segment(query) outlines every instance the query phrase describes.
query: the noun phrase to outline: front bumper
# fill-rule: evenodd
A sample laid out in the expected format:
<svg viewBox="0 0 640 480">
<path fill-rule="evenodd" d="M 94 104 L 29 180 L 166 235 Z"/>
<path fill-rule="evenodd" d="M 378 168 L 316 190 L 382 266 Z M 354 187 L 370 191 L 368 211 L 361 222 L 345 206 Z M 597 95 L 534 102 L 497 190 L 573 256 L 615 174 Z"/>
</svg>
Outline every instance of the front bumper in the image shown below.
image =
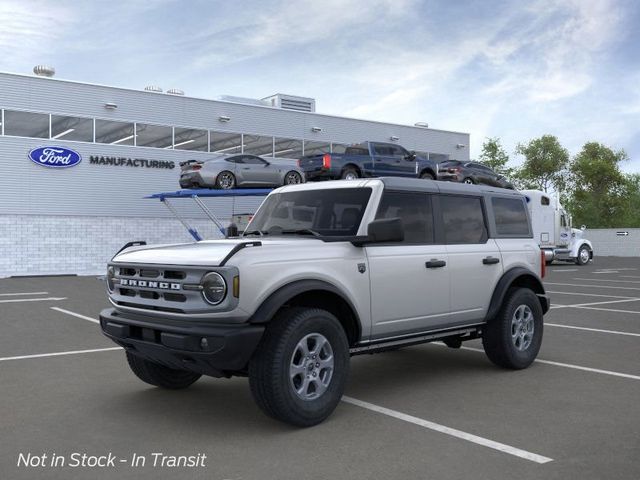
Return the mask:
<svg viewBox="0 0 640 480">
<path fill-rule="evenodd" d="M 248 324 L 234 325 L 219 325 L 205 324 L 201 322 L 169 321 L 146 316 L 119 313 L 113 307 L 100 312 L 100 325 L 104 334 L 129 352 L 156 363 L 175 369 L 186 370 L 215 377 L 228 376 L 233 373 L 244 372 L 251 357 L 264 333 L 264 326 Z"/>
</svg>

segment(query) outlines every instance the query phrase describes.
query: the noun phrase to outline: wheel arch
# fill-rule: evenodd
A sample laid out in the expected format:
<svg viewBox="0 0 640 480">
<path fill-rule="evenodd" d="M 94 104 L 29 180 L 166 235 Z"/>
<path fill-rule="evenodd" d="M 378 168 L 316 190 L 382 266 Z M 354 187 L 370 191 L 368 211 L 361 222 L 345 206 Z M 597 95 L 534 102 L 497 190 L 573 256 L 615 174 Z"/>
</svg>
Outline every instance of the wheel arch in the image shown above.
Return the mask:
<svg viewBox="0 0 640 480">
<path fill-rule="evenodd" d="M 526 269 L 521 267 L 516 267 L 504 273 L 498 282 L 494 290 L 485 320 L 485 322 L 495 317 L 499 311 L 504 301 L 505 296 L 510 288 L 517 287 L 529 288 L 537 295 L 544 313 L 548 312 L 550 305 L 542 283 L 538 276 Z"/>
<path fill-rule="evenodd" d="M 361 322 L 355 307 L 339 288 L 327 282 L 320 280 L 299 280 L 285 285 L 276 290 L 263 302 L 249 319 L 249 323 L 260 324 L 268 323 L 283 308 L 294 306 L 318 308 L 331 312 L 339 321 L 345 330 L 350 346 L 354 345 L 360 340 L 362 332 Z"/>
<path fill-rule="evenodd" d="M 428 166 L 423 168 L 422 168 L 419 173 L 419 176 L 421 176 L 425 173 L 428 173 L 432 175 L 434 179 L 437 179 L 437 175 L 433 168 L 432 168 Z"/>
<path fill-rule="evenodd" d="M 342 166 L 341 173 L 345 171 L 345 170 L 349 168 L 353 168 L 358 174 L 361 179 L 363 176 L 363 172 L 361 168 L 357 164 L 350 162 Z"/>
</svg>

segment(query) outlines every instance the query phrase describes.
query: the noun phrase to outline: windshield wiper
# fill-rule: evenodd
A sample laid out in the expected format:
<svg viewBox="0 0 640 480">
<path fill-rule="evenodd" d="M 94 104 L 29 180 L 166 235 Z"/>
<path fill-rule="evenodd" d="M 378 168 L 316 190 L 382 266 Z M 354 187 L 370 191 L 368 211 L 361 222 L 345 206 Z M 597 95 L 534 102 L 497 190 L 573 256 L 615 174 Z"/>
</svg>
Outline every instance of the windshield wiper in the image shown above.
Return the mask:
<svg viewBox="0 0 640 480">
<path fill-rule="evenodd" d="M 308 235 L 312 235 L 316 237 L 321 237 L 322 235 L 316 231 L 311 229 L 297 229 L 295 230 L 284 230 L 280 233 L 283 234 L 289 234 Z"/>
</svg>

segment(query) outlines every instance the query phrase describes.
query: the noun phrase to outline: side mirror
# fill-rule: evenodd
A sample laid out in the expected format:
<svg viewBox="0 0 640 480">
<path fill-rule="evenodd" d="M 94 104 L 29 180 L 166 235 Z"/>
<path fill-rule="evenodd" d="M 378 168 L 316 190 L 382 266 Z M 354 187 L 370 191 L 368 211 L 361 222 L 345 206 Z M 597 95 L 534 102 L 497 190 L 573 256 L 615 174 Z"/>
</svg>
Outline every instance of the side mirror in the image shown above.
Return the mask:
<svg viewBox="0 0 640 480">
<path fill-rule="evenodd" d="M 413 151 L 409 151 L 408 155 L 405 156 L 405 159 L 409 161 L 412 161 L 416 159 L 416 155 L 415 151 L 411 150 Z"/>
<path fill-rule="evenodd" d="M 389 219 L 380 219 L 372 221 L 368 225 L 368 236 L 363 240 L 362 244 L 375 243 L 379 243 L 402 242 L 404 239 L 404 231 L 402 222 L 400 218 L 393 218 Z"/>
<path fill-rule="evenodd" d="M 583 231 L 586 230 L 587 226 L 586 228 L 586 225 L 583 225 L 579 228 Z"/>
</svg>

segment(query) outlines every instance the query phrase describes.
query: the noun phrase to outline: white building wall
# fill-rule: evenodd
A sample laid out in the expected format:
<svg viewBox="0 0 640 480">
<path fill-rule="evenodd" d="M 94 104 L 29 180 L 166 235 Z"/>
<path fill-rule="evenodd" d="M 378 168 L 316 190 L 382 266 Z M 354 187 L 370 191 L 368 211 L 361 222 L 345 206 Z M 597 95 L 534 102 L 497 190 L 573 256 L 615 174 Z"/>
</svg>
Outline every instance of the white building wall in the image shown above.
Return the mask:
<svg viewBox="0 0 640 480">
<path fill-rule="evenodd" d="M 123 245 L 130 241 L 144 240 L 149 244 L 183 243 L 193 241 L 193 239 L 179 221 L 171 218 L 135 217 L 55 216 L 31 215 L 0 215 L 0 252 L 0 277 L 32 275 L 77 274 L 86 275 L 103 274 L 106 268 L 106 264 Z M 221 238 L 221 234 L 212 222 L 191 218 L 190 222 L 205 239 Z"/>
<path fill-rule="evenodd" d="M 640 257 L 640 228 L 618 228 L 616 229 L 588 229 L 585 233 L 585 237 L 592 242 L 594 249 L 594 257 L 601 256 Z M 618 235 L 618 233 L 624 233 L 625 231 L 629 235 Z"/>
</svg>

